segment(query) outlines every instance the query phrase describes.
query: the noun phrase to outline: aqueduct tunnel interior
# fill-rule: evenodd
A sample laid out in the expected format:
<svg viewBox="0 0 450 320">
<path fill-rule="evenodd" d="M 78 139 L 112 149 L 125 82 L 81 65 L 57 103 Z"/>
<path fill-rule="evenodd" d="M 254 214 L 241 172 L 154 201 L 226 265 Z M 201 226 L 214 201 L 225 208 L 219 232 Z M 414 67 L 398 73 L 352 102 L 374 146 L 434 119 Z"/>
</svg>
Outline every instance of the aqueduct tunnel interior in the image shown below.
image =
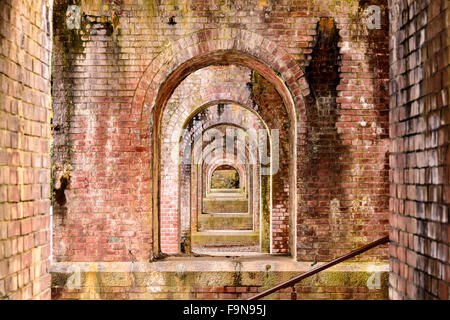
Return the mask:
<svg viewBox="0 0 450 320">
<path fill-rule="evenodd" d="M 299 299 L 449 299 L 449 236 L 448 209 L 450 200 L 449 9 L 448 1 L 366 0 L 59 0 L 22 1 L 0 1 L 0 299 L 244 299 L 389 234 L 389 242 L 296 285 Z M 288 299 L 291 292 L 283 290 L 269 296 L 274 299 Z"/>
</svg>

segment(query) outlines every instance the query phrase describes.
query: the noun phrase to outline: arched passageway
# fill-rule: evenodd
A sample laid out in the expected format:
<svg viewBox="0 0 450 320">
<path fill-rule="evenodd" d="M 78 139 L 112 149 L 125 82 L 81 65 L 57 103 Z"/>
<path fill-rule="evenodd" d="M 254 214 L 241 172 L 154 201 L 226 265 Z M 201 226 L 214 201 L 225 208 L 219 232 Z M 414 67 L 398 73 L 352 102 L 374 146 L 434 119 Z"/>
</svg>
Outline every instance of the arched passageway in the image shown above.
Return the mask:
<svg viewBox="0 0 450 320">
<path fill-rule="evenodd" d="M 161 78 L 165 73 L 167 77 L 158 91 L 153 90 L 150 80 L 141 79 L 141 84 L 146 83 L 148 90 L 143 96 L 136 94 L 134 105 L 144 105 L 140 112 L 144 124 L 152 113 L 153 133 L 152 141 L 156 141 L 153 147 L 153 186 L 154 196 L 160 201 L 154 201 L 153 208 L 153 236 L 159 240 L 154 242 L 156 251 L 162 250 L 167 253 L 176 253 L 180 251 L 179 209 L 177 203 L 179 198 L 177 190 L 172 190 L 170 198 L 166 198 L 160 191 L 164 190 L 164 179 L 155 179 L 161 172 L 161 155 L 164 150 L 164 139 L 161 135 L 163 124 L 164 112 L 169 101 L 177 86 L 191 74 L 209 66 L 239 66 L 249 70 L 247 81 L 244 85 L 252 94 L 252 87 L 245 84 L 251 83 L 254 72 L 261 75 L 271 88 L 278 102 L 277 111 L 281 114 L 277 119 L 270 116 L 276 110 L 269 108 L 260 108 L 258 112 L 268 124 L 271 136 L 276 136 L 284 146 L 281 150 L 285 153 L 285 159 L 279 159 L 279 153 L 269 152 L 275 158 L 268 160 L 268 174 L 262 183 L 261 193 L 267 193 L 268 201 L 260 204 L 263 218 L 260 227 L 268 236 L 268 241 L 262 245 L 267 252 L 296 253 L 291 248 L 295 241 L 295 228 L 290 228 L 295 218 L 296 206 L 294 206 L 296 195 L 296 151 L 295 144 L 291 143 L 296 135 L 298 119 L 298 108 L 302 109 L 301 91 L 294 77 L 293 69 L 296 63 L 290 64 L 288 58 L 282 66 L 278 64 L 274 65 L 272 61 L 261 62 L 265 49 L 261 47 L 252 47 L 233 41 L 227 44 L 228 40 L 220 43 L 220 48 L 230 45 L 229 49 L 214 49 L 214 43 L 213 39 L 210 45 L 203 46 L 198 55 L 189 57 L 193 53 L 187 50 L 178 55 L 173 64 L 166 64 L 162 65 Z M 275 71 L 280 68 L 286 79 L 292 77 L 292 81 L 282 81 Z M 279 191 L 276 197 L 272 197 L 270 189 L 274 184 Z M 290 92 L 295 92 L 299 95 L 294 97 Z M 271 220 L 270 218 L 274 213 L 277 217 Z M 167 209 L 163 210 L 164 204 L 168 204 Z M 297 88 L 287 88 L 286 84 Z M 168 199 L 173 202 L 173 206 L 168 203 Z M 249 108 L 254 107 L 255 103 L 251 103 Z M 171 180 L 170 185 L 177 186 Z M 259 44 L 264 40 L 258 38 Z M 273 161 L 277 160 L 275 169 Z M 243 50 L 238 50 L 241 45 Z"/>
</svg>

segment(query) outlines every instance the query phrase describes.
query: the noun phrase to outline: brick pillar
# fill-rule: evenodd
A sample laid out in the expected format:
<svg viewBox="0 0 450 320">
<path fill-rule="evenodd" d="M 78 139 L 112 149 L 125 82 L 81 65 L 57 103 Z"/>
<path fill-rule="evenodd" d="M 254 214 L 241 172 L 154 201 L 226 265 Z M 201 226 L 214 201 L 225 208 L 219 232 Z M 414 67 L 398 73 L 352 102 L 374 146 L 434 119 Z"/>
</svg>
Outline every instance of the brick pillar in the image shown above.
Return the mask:
<svg viewBox="0 0 450 320">
<path fill-rule="evenodd" d="M 50 110 L 51 106 L 50 91 L 51 23 L 51 1 L 32 0 L 14 1 L 0 1 L 0 92 L 0 299 L 50 299 L 49 257 L 50 251 L 50 218 L 49 214 L 50 202 Z"/>
<path fill-rule="evenodd" d="M 449 280 L 450 274 L 449 251 L 449 235 L 450 227 L 448 220 L 450 197 L 450 169 L 449 126 L 450 122 L 449 93 L 449 0 L 418 1 L 391 0 L 389 4 L 391 11 L 391 49 L 390 122 L 391 149 L 390 162 L 391 168 L 390 181 L 391 185 L 390 214 L 390 299 L 449 299 Z"/>
</svg>

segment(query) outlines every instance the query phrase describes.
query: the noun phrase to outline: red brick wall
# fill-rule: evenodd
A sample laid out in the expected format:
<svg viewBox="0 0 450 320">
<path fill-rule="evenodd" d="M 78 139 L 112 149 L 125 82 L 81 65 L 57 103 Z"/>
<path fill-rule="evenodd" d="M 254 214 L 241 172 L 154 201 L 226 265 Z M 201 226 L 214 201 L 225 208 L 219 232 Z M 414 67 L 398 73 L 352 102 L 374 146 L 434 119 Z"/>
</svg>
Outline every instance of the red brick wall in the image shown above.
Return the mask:
<svg viewBox="0 0 450 320">
<path fill-rule="evenodd" d="M 299 259 L 324 261 L 350 251 L 355 247 L 379 238 L 388 233 L 388 134 L 388 81 L 389 77 L 388 54 L 388 18 L 385 1 L 370 1 L 370 4 L 378 4 L 382 10 L 381 29 L 368 30 L 362 22 L 346 24 L 348 19 L 355 19 L 354 15 L 323 17 L 317 23 L 312 44 L 312 51 L 305 70 L 311 93 L 307 102 L 307 143 L 299 146 L 299 157 L 303 158 L 300 164 L 299 183 L 304 189 L 299 204 L 298 224 L 299 228 Z M 385 248 L 378 248 L 356 258 L 361 260 L 387 258 Z M 361 4 L 359 14 L 363 12 L 368 5 Z"/>
<path fill-rule="evenodd" d="M 191 61 L 183 66 L 186 73 L 173 72 L 187 57 L 233 45 L 242 55 L 228 58 L 266 74 L 280 94 L 277 101 L 295 105 L 286 112 L 291 121 L 297 121 L 296 178 L 290 170 L 288 178 L 297 179 L 295 192 L 281 179 L 277 183 L 275 212 L 280 215 L 279 225 L 298 237 L 277 244 L 280 253 L 286 251 L 286 246 L 293 246 L 300 260 L 329 260 L 362 244 L 381 237 L 388 230 L 388 171 L 387 102 L 385 98 L 388 80 L 386 63 L 388 51 L 386 40 L 387 18 L 383 14 L 383 29 L 367 31 L 358 13 L 358 3 L 343 1 L 309 1 L 246 2 L 222 5 L 209 2 L 187 2 L 186 6 L 175 6 L 169 1 L 127 1 L 99 6 L 82 4 L 80 9 L 87 15 L 81 30 L 69 30 L 64 26 L 67 1 L 59 0 L 55 4 L 55 43 L 54 76 L 55 144 L 55 192 L 59 201 L 55 201 L 54 252 L 56 261 L 129 261 L 132 255 L 141 261 L 147 261 L 153 253 L 152 239 L 158 235 L 152 230 L 154 210 L 157 206 L 152 175 L 152 140 L 155 126 L 152 112 L 158 91 L 170 92 L 178 83 L 173 79 L 185 76 L 212 56 Z M 333 17 L 341 39 L 337 44 L 339 49 L 337 98 L 331 118 L 325 118 L 326 130 L 319 132 L 314 114 L 305 74 L 317 40 L 317 23 L 320 17 Z M 383 246 L 359 258 L 365 260 L 382 260 L 387 258 L 387 250 Z M 290 134 L 294 131 L 292 124 L 286 125 L 269 103 L 265 111 Z M 289 221 L 286 209 L 297 212 L 297 221 Z M 175 16 L 176 25 L 168 24 L 170 16 Z M 374 51 L 378 54 L 379 60 L 372 60 Z M 264 63 L 256 65 L 255 59 Z"/>
<path fill-rule="evenodd" d="M 51 10 L 49 1 L 8 1 L 0 1 L 0 228 L 0 299 L 50 299 L 49 257 L 50 251 L 50 118 L 50 65 L 51 43 Z"/>
<path fill-rule="evenodd" d="M 390 299 L 449 299 L 449 282 L 450 272 L 449 255 L 450 229 L 448 220 L 450 197 L 450 169 L 449 126 L 450 122 L 449 93 L 449 2 L 445 0 L 417 1 L 391 0 L 391 70 L 390 101 L 391 105 L 390 118 L 391 151 L 390 162 L 391 167 L 390 234 Z"/>
</svg>

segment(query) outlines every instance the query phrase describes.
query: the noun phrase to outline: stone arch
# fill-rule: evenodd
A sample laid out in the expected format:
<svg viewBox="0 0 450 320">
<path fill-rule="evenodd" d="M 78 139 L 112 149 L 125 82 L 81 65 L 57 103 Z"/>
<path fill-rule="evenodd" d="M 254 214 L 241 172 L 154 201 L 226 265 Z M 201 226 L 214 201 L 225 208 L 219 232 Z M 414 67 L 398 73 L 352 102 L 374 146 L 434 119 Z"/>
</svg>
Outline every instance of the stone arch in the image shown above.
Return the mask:
<svg viewBox="0 0 450 320">
<path fill-rule="evenodd" d="M 289 134 L 291 141 L 291 153 L 289 165 L 289 218 L 290 224 L 295 225 L 297 206 L 297 160 L 297 150 L 296 146 L 298 126 L 306 122 L 306 112 L 303 97 L 309 95 L 309 89 L 303 73 L 299 65 L 284 49 L 280 48 L 273 42 L 251 31 L 230 28 L 226 29 L 197 31 L 172 43 L 152 61 L 140 80 L 137 86 L 131 107 L 131 119 L 139 121 L 143 135 L 151 137 L 152 145 L 151 162 L 152 194 L 152 221 L 153 255 L 158 256 L 160 251 L 159 220 L 159 194 L 160 150 L 161 120 L 163 111 L 167 102 L 174 90 L 183 79 L 196 70 L 215 64 L 235 64 L 245 66 L 256 71 L 272 84 L 279 94 L 288 112 L 291 126 Z M 292 236 L 290 245 L 292 254 L 296 255 L 295 242 L 296 237 Z"/>
<path fill-rule="evenodd" d="M 205 126 L 204 131 L 205 132 L 218 126 L 228 125 L 228 126 L 237 128 L 237 129 L 241 130 L 245 130 L 246 128 L 241 125 L 240 123 L 236 122 L 227 121 L 225 122 L 219 122 L 212 124 L 214 125 L 209 125 Z M 251 148 L 245 145 L 245 149 L 247 153 L 248 151 L 249 157 L 254 164 L 257 161 L 256 156 L 257 150 Z M 196 144 L 195 143 L 192 152 L 192 156 L 198 158 L 201 157 L 197 155 L 202 151 L 200 150 L 203 147 L 200 147 Z M 236 142 L 240 145 L 240 141 Z M 197 132 L 193 132 L 194 135 Z M 207 155 L 203 155 L 204 158 Z"/>
</svg>

